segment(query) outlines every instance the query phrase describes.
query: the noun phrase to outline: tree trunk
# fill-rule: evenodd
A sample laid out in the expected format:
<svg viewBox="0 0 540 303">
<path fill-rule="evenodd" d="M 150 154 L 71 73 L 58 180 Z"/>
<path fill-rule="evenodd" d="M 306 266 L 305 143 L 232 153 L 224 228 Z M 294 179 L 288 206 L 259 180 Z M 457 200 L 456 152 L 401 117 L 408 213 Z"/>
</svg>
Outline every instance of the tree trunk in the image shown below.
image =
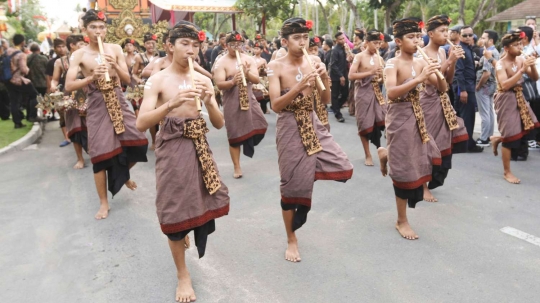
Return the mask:
<svg viewBox="0 0 540 303">
<path fill-rule="evenodd" d="M 333 37 L 333 30 L 330 24 L 328 16 L 326 10 L 325 11 L 324 7 L 320 1 L 321 0 L 316 0 L 320 7 L 323 13 L 323 16 L 326 21 L 327 21 L 328 33 L 329 35 Z"/>
<path fill-rule="evenodd" d="M 361 26 L 360 21 L 361 21 L 359 17 L 358 12 L 357 6 L 358 0 L 346 0 L 347 3 L 352 14 L 354 18 L 355 25 L 359 28 Z M 348 26 L 351 27 L 351 24 Z"/>
<path fill-rule="evenodd" d="M 414 3 L 413 1 L 409 1 L 407 4 L 406 8 L 405 8 L 403 13 L 402 18 L 406 18 L 406 17 L 410 16 L 410 12 Z"/>
<path fill-rule="evenodd" d="M 460 0 L 459 12 L 458 23 L 460 25 L 464 25 L 465 23 L 465 4 L 465 0 Z"/>
<path fill-rule="evenodd" d="M 486 0 L 482 0 L 479 6 L 471 23 L 471 26 L 474 30 L 474 28 L 480 21 L 484 19 L 486 15 L 496 7 L 496 5 L 495 0 L 488 0 L 491 1 L 487 4 L 487 8 L 486 5 Z"/>
</svg>

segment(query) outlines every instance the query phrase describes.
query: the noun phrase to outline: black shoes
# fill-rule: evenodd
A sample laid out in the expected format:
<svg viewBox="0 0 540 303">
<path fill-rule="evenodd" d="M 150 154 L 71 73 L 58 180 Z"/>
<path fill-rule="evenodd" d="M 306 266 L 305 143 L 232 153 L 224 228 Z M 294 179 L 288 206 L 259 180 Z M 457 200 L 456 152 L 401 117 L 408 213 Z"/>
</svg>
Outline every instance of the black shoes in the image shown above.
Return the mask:
<svg viewBox="0 0 540 303">
<path fill-rule="evenodd" d="M 336 117 L 337 121 L 341 123 L 343 123 L 345 120 L 342 116 L 340 117 Z"/>
<path fill-rule="evenodd" d="M 476 153 L 483 152 L 484 148 L 479 146 L 475 146 L 474 148 L 468 150 L 469 153 Z"/>
<path fill-rule="evenodd" d="M 14 128 L 17 129 L 26 127 L 26 125 L 21 123 L 17 124 L 15 124 Z"/>
<path fill-rule="evenodd" d="M 476 142 L 477 146 L 485 147 L 490 146 L 490 141 L 488 140 L 484 140 L 478 139 Z"/>
</svg>

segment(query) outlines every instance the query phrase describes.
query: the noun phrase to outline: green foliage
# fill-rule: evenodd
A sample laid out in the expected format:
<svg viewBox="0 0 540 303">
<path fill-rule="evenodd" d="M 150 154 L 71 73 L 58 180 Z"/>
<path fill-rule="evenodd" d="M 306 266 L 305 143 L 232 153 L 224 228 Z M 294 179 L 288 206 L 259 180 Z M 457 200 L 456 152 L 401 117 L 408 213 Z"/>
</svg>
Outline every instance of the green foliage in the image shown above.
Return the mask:
<svg viewBox="0 0 540 303">
<path fill-rule="evenodd" d="M 8 24 L 15 30 L 13 34 L 17 33 L 25 35 L 26 39 L 31 39 L 36 41 L 38 33 L 46 29 L 45 27 L 39 25 L 37 20 L 33 16 L 40 16 L 44 15 L 44 14 L 38 0 L 28 0 L 16 11 L 11 13 L 7 11 L 6 15 L 8 18 Z"/>
<path fill-rule="evenodd" d="M 283 20 L 290 18 L 293 14 L 296 0 L 260 0 L 256 1 L 252 0 L 238 0 L 235 5 L 240 9 L 244 11 L 245 15 L 253 17 L 257 25 L 260 26 L 262 19 L 263 15 L 265 16 L 267 21 L 276 18 Z"/>
</svg>

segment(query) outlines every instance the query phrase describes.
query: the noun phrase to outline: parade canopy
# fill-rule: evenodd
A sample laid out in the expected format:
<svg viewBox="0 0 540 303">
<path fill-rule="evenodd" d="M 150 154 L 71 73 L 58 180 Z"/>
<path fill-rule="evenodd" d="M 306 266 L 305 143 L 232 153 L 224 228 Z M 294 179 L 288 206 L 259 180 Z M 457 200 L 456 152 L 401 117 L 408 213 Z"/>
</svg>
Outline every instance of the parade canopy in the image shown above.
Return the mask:
<svg viewBox="0 0 540 303">
<path fill-rule="evenodd" d="M 160 8 L 165 10 L 176 11 L 199 12 L 229 13 L 238 13 L 243 12 L 235 7 L 236 0 L 150 0 L 151 3 Z"/>
</svg>

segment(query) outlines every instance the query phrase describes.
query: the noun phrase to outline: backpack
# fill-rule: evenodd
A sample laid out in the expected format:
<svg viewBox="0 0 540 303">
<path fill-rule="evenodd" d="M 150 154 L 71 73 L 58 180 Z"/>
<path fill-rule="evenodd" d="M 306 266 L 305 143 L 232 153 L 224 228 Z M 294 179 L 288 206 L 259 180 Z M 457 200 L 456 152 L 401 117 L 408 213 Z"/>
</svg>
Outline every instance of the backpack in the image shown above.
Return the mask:
<svg viewBox="0 0 540 303">
<path fill-rule="evenodd" d="M 0 56 L 0 81 L 5 83 L 10 81 L 13 75 L 12 68 L 11 70 L 12 62 L 12 58 L 16 55 L 22 52 L 18 50 L 14 52 L 9 56 L 5 53 Z"/>
</svg>

